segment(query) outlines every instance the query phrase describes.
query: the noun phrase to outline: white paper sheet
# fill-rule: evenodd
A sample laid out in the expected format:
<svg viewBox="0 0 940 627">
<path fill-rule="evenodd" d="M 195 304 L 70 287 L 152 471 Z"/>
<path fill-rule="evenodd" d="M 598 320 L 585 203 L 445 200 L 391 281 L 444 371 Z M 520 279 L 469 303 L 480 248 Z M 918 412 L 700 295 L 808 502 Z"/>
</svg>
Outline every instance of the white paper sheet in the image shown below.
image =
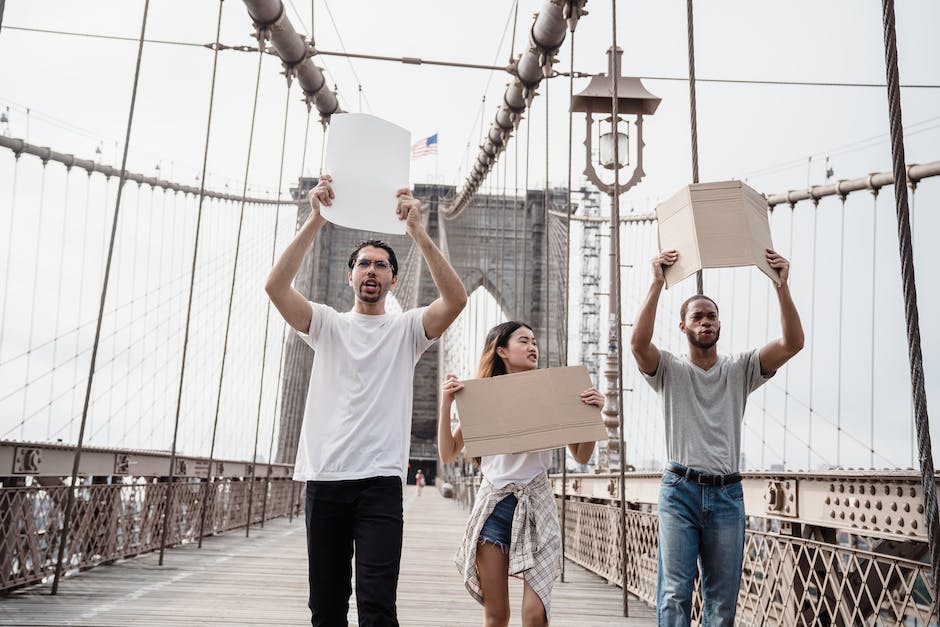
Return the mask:
<svg viewBox="0 0 940 627">
<path fill-rule="evenodd" d="M 371 115 L 358 113 L 342 113 L 331 116 L 325 155 L 324 171 L 332 175 L 335 198 L 331 207 L 321 206 L 321 213 L 330 223 L 345 227 L 391 234 L 405 234 L 405 222 L 398 219 L 396 212 L 397 201 L 395 195 L 397 189 L 409 187 L 410 153 L 410 131 Z"/>
</svg>

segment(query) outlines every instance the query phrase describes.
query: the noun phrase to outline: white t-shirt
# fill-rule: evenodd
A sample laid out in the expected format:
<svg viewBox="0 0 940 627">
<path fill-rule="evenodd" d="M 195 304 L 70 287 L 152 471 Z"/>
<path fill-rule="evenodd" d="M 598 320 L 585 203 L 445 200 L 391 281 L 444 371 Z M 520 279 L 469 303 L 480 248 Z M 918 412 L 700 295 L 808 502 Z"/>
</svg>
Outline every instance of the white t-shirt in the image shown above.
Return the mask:
<svg viewBox="0 0 940 627">
<path fill-rule="evenodd" d="M 483 475 L 497 490 L 511 483 L 525 484 L 551 468 L 553 460 L 553 450 L 546 450 L 534 452 L 511 454 L 502 454 L 482 457 L 480 467 Z"/>
<path fill-rule="evenodd" d="M 397 475 L 405 479 L 410 446 L 414 369 L 421 355 L 434 341 L 426 338 L 422 318 L 425 308 L 418 308 L 399 314 L 368 315 L 351 312 L 340 313 L 328 306 L 312 302 L 312 317 L 309 334 L 297 334 L 316 351 L 309 383 L 293 478 L 299 481 L 311 480 L 330 481 Z"/>
</svg>

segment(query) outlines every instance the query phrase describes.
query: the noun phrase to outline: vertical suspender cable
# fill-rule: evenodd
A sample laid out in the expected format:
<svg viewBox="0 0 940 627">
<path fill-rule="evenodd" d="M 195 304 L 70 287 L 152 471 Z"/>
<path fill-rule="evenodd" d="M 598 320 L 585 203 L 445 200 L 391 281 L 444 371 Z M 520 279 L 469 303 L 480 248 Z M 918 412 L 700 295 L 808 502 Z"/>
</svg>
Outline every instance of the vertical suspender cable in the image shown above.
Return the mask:
<svg viewBox="0 0 940 627">
<path fill-rule="evenodd" d="M 522 292 L 520 300 L 520 319 L 529 316 L 522 316 L 522 311 L 525 307 L 528 279 L 527 275 L 528 255 L 528 206 L 530 141 L 531 109 L 529 115 L 526 119 L 526 148 L 525 161 L 523 211 L 522 241 L 520 248 L 522 256 Z"/>
<path fill-rule="evenodd" d="M 788 412 L 790 392 L 789 385 L 789 375 L 790 369 L 787 367 L 784 377 L 784 396 L 783 427 L 784 431 L 782 449 L 782 464 L 785 472 L 787 469 L 787 442 L 789 429 L 788 428 Z M 792 259 L 793 251 L 795 205 L 791 204 L 790 208 L 789 233 L 789 243 L 788 254 Z"/>
<path fill-rule="evenodd" d="M 257 453 L 261 419 L 261 409 L 264 385 L 264 381 L 270 320 L 271 303 L 269 299 L 266 304 L 265 323 L 262 348 L 261 370 L 259 378 L 259 386 L 255 432 L 251 466 L 245 535 L 249 537 L 252 521 L 253 499 L 256 475 L 255 468 L 257 462 Z M 287 80 L 287 89 L 285 99 L 284 120 L 277 192 L 277 204 L 275 208 L 275 220 L 270 265 L 274 266 L 277 247 L 277 239 L 279 224 L 281 189 L 283 182 L 283 172 L 291 88 L 292 84 L 291 75 L 288 69 Z"/>
<path fill-rule="evenodd" d="M 56 312 L 54 326 L 53 349 L 52 365 L 50 377 L 50 396 L 54 395 L 59 341 L 59 331 L 62 298 L 63 279 L 65 260 L 65 245 L 67 234 L 67 229 L 69 210 L 68 206 L 71 165 L 66 165 L 67 174 L 65 188 L 61 238 L 60 239 L 61 254 L 58 273 L 58 284 L 55 308 Z M 47 440 L 52 442 L 52 419 L 54 400 L 48 403 L 47 428 Z"/>
<path fill-rule="evenodd" d="M 544 84 L 545 88 L 545 111 L 546 115 L 545 126 L 545 172 L 543 210 L 543 283 L 542 297 L 545 303 L 543 312 L 545 340 L 545 359 L 546 367 L 552 367 L 551 356 L 552 334 L 550 330 L 551 285 L 552 281 L 549 251 L 549 222 L 550 218 L 549 209 L 550 201 L 549 178 L 549 89 L 550 81 L 546 80 Z"/>
<path fill-rule="evenodd" d="M 844 266 L 845 214 L 846 210 L 845 203 L 846 197 L 842 196 L 841 200 L 840 223 L 840 240 L 839 250 L 840 254 L 839 271 L 838 332 L 836 376 L 837 380 L 836 395 L 836 426 L 837 430 L 836 451 L 836 466 L 841 469 L 841 439 L 842 435 L 841 420 L 842 375 L 842 354 L 844 297 Z"/>
<path fill-rule="evenodd" d="M 809 400 L 807 445 L 807 462 L 806 471 L 812 471 L 812 449 L 814 398 L 813 394 L 814 380 L 816 306 L 815 302 L 816 296 L 815 284 L 816 280 L 816 272 L 811 272 L 811 302 L 810 323 L 811 339 L 810 343 L 808 400 Z M 813 202 L 813 214 L 812 267 L 816 269 L 817 251 L 817 233 L 818 199 L 814 197 Z"/>
<path fill-rule="evenodd" d="M 250 169 L 251 156 L 262 65 L 264 54 L 263 35 L 259 33 L 259 51 L 253 107 L 249 133 L 249 140 L 247 153 L 242 195 L 236 238 L 236 242 L 225 330 L 223 343 L 222 356 L 213 425 L 207 469 L 205 498 L 200 519 L 198 539 L 198 547 L 201 549 L 207 508 L 206 504 L 211 494 L 214 503 L 214 496 L 212 492 L 214 479 L 213 470 L 214 454 L 226 362 L 232 310 L 242 235 L 242 231 L 247 195 L 248 178 Z"/>
<path fill-rule="evenodd" d="M 615 334 L 617 346 L 617 377 L 616 382 L 619 425 L 619 458 L 620 536 L 622 599 L 624 617 L 629 617 L 628 568 L 625 484 L 624 468 L 625 464 L 624 453 L 625 446 L 623 402 L 622 328 L 621 285 L 620 219 L 619 204 L 620 185 L 618 168 L 614 168 L 614 182 L 611 212 L 611 227 L 612 235 L 610 244 L 613 249 L 613 260 L 612 269 L 615 280 L 611 282 L 614 294 L 611 302 L 616 305 L 615 320 Z M 618 79 L 611 71 L 613 131 L 615 138 L 619 132 Z M 616 0 L 611 0 L 612 10 L 612 49 L 617 51 Z M 619 165 L 619 142 L 614 141 L 614 163 Z"/>
<path fill-rule="evenodd" d="M 46 185 L 45 186 L 48 169 L 48 161 L 43 159 L 37 217 L 37 235 L 32 283 L 32 295 L 29 309 L 30 315 L 26 356 L 23 401 L 21 412 L 20 429 L 20 439 L 25 441 L 25 424 L 28 418 L 28 391 L 31 384 L 30 377 L 30 368 L 32 355 L 36 316 L 38 309 L 36 302 L 39 290 L 39 270 L 41 259 L 41 247 L 43 231 L 42 222 L 45 207 Z"/>
<path fill-rule="evenodd" d="M 274 438 L 277 421 L 278 396 L 281 389 L 284 354 L 288 330 L 285 324 L 282 330 L 281 350 L 279 356 L 279 361 L 277 379 L 277 387 L 278 393 L 275 394 L 272 418 L 271 434 L 269 442 L 269 449 L 267 457 L 267 469 L 265 487 L 262 503 L 261 527 L 263 528 L 266 517 L 266 510 L 272 470 L 272 461 Z M 296 200 L 298 204 L 304 202 L 302 181 L 308 144 L 312 102 L 308 99 L 307 104 L 307 114 L 300 171 L 298 178 L 298 196 Z M 289 514 L 292 518 L 292 508 Z M 293 485 L 291 491 L 293 496 Z"/>
<path fill-rule="evenodd" d="M 935 612 L 940 603 L 940 522 L 938 516 L 934 471 L 922 358 L 910 221 L 907 193 L 907 177 L 905 163 L 898 69 L 894 6 L 893 0 L 883 0 L 884 33 L 895 194 L 907 331 L 913 402 L 915 407 L 918 449 L 925 503 L 925 517 L 933 574 L 933 607 Z"/>
<path fill-rule="evenodd" d="M 564 315 L 562 323 L 563 332 L 563 344 L 561 348 L 561 366 L 568 366 L 568 360 L 570 293 L 571 224 L 572 219 L 571 200 L 572 170 L 572 145 L 573 113 L 571 104 L 573 99 L 574 57 L 574 29 L 570 28 L 569 96 L 567 172 L 566 201 L 566 214 L 565 247 L 566 255 L 564 283 L 565 289 L 563 309 Z M 566 521 L 567 499 L 567 447 L 562 447 L 562 479 L 561 546 L 562 559 L 561 564 L 561 583 L 565 581 Z"/>
<path fill-rule="evenodd" d="M 688 59 L 689 71 L 690 113 L 691 141 L 692 174 L 693 184 L 699 183 L 697 124 L 696 89 L 695 74 L 693 0 L 687 0 Z M 703 281 L 703 271 L 699 270 L 696 274 L 697 293 L 701 294 L 704 290 Z"/>
<path fill-rule="evenodd" d="M 518 140 L 514 145 L 513 149 L 514 153 L 514 197 L 513 201 L 514 231 L 514 241 L 516 251 L 521 251 L 524 256 L 524 243 L 522 240 L 519 228 L 518 187 L 519 162 L 518 147 Z M 520 268 L 519 259 L 517 258 L 513 268 L 513 280 L 514 284 L 513 297 L 513 313 L 512 317 L 516 320 L 522 320 L 519 304 L 520 300 L 519 290 Z"/>
<path fill-rule="evenodd" d="M 66 508 L 63 517 L 63 525 L 59 540 L 58 552 L 51 594 L 57 594 L 59 581 L 61 576 L 65 549 L 68 539 L 69 530 L 74 502 L 84 435 L 99 344 L 103 317 L 107 293 L 123 188 L 127 175 L 126 166 L 136 99 L 149 5 L 149 0 L 145 0 L 133 86 L 126 133 L 115 209 L 113 217 L 108 252 L 99 305 L 94 341 L 91 355 L 82 416 L 73 462 L 73 466 L 67 494 Z"/>
<path fill-rule="evenodd" d="M 877 198 L 878 194 L 877 190 L 873 188 L 872 219 L 872 243 L 871 266 L 872 294 L 872 308 L 870 329 L 871 357 L 870 365 L 869 408 L 869 428 L 870 434 L 869 449 L 870 467 L 874 469 L 874 410 L 875 394 L 874 390 L 875 384 L 875 326 L 877 303 L 876 293 L 877 283 L 876 277 L 877 263 Z"/>
<path fill-rule="evenodd" d="M 161 533 L 160 550 L 158 565 L 163 565 L 167 535 L 171 520 L 171 511 L 173 486 L 175 475 L 177 444 L 182 395 L 189 339 L 195 276 L 198 255 L 205 187 L 208 154 L 214 98 L 223 4 L 223 0 L 219 0 L 219 10 L 217 24 L 216 44 L 214 48 L 212 77 L 210 85 L 210 93 L 205 144 L 196 223 L 186 315 L 178 391 L 174 422 L 167 487 L 164 502 L 164 521 Z"/>
<path fill-rule="evenodd" d="M 14 224 L 14 219 L 16 207 L 16 201 L 18 174 L 21 152 L 14 152 L 14 158 L 13 179 L 11 187 L 10 220 L 7 239 L 7 253 L 4 272 L 4 278 L 2 290 L 2 301 L 0 301 L 0 320 L 6 320 L 6 309 L 10 282 L 9 278 L 12 259 Z M 6 325 L 0 325 L 0 359 L 2 359 L 3 338 Z"/>
</svg>

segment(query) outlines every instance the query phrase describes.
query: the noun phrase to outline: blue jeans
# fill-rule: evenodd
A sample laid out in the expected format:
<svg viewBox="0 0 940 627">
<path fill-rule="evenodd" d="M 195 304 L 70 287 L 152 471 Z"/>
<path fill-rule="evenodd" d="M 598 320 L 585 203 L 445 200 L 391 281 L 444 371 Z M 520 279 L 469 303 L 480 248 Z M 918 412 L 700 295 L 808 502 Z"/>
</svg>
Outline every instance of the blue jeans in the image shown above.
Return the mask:
<svg viewBox="0 0 940 627">
<path fill-rule="evenodd" d="M 690 625 L 693 587 L 698 562 L 702 572 L 703 627 L 730 626 L 734 624 L 737 599 L 740 586 L 744 544 L 745 516 L 741 483 L 713 487 L 700 485 L 667 470 L 663 474 L 659 498 L 659 543 L 657 607 L 658 623 L 662 626 Z"/>
</svg>

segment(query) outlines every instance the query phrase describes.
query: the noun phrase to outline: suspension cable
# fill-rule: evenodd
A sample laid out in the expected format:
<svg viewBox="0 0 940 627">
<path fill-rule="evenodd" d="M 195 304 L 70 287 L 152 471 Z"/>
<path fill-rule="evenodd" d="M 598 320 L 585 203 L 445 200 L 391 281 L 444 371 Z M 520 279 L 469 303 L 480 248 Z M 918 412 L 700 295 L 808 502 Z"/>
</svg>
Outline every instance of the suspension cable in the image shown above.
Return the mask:
<svg viewBox="0 0 940 627">
<path fill-rule="evenodd" d="M 545 173 L 543 207 L 543 281 L 544 289 L 541 294 L 545 303 L 543 312 L 545 339 L 545 359 L 546 367 L 551 367 L 551 355 L 552 335 L 549 328 L 551 320 L 550 312 L 551 306 L 551 274 L 549 250 L 550 191 L 549 186 L 549 140 L 550 116 L 549 81 L 545 81 L 545 111 L 546 115 L 545 124 Z"/>
<path fill-rule="evenodd" d="M 264 379 L 270 321 L 271 303 L 269 298 L 265 308 L 265 321 L 262 348 L 261 369 L 259 377 L 259 385 L 257 411 L 250 478 L 245 537 L 249 537 L 252 521 L 253 498 L 255 482 L 255 467 L 257 463 L 257 453 L 261 422 L 261 411 L 264 386 Z M 277 190 L 277 199 L 280 200 L 282 185 L 290 100 L 290 95 L 292 83 L 291 76 L 288 72 L 287 79 L 287 88 L 285 97 L 284 120 Z M 276 258 L 279 224 L 280 207 L 278 203 L 275 215 L 273 238 L 271 252 L 270 267 L 274 266 Z"/>
<path fill-rule="evenodd" d="M 16 199 L 19 168 L 21 152 L 14 152 L 14 158 L 13 179 L 11 187 L 10 222 L 8 230 L 7 243 L 7 253 L 4 272 L 4 278 L 2 290 L 2 301 L 0 301 L 0 314 L 2 314 L 2 319 L 6 321 L 6 308 L 8 301 L 8 295 L 10 283 L 10 270 L 12 263 L 12 259 L 14 224 L 14 217 L 16 213 Z M 0 362 L 2 362 L 2 352 L 4 331 L 7 325 L 0 325 Z"/>
<path fill-rule="evenodd" d="M 66 167 L 66 174 L 62 227 L 60 240 L 60 260 L 58 274 L 58 284 L 55 308 L 56 313 L 53 331 L 53 351 L 50 388 L 54 391 L 56 374 L 59 343 L 59 327 L 61 319 L 61 312 L 62 292 L 64 284 L 63 278 L 65 263 L 65 246 L 68 220 L 66 219 L 70 212 L 68 207 L 71 167 Z M 48 434 L 52 431 L 53 402 L 48 402 L 47 429 L 47 440 L 51 440 Z"/>
<path fill-rule="evenodd" d="M 570 60 L 568 124 L 566 207 L 567 219 L 565 223 L 565 272 L 564 281 L 565 289 L 563 309 L 564 313 L 562 325 L 564 331 L 563 336 L 564 340 L 561 348 L 562 366 L 568 366 L 568 361 L 570 290 L 571 230 L 571 207 L 573 120 L 573 113 L 570 104 L 573 100 L 574 58 L 574 29 L 570 29 Z M 566 492 L 567 482 L 567 449 L 563 446 L 562 483 L 561 542 L 561 582 L 565 583 L 566 524 L 567 496 Z"/>
<path fill-rule="evenodd" d="M 692 177 L 692 184 L 699 183 L 698 147 L 697 128 L 696 89 L 694 42 L 693 0 L 687 0 L 687 23 L 688 41 L 687 45 L 688 51 L 690 110 Z M 702 294 L 704 290 L 703 279 L 703 270 L 699 269 L 696 273 L 696 285 L 697 293 Z"/>
<path fill-rule="evenodd" d="M 877 223 L 877 206 L 878 190 L 872 190 L 872 235 L 871 276 L 872 306 L 870 330 L 870 348 L 871 352 L 870 371 L 869 400 L 869 437 L 870 467 L 874 469 L 874 437 L 875 367 L 875 326 L 877 305 L 878 301 L 876 297 L 877 291 L 877 280 L 876 276 L 877 266 L 877 254 L 878 250 L 877 239 L 878 232 Z"/>
<path fill-rule="evenodd" d="M 524 184 L 523 215 L 522 237 L 523 237 L 521 248 L 522 262 L 522 294 L 520 300 L 520 304 L 522 308 L 526 308 L 526 298 L 528 278 L 527 274 L 528 258 L 528 230 L 529 170 L 530 152 L 531 110 L 529 115 L 526 119 L 526 146 L 525 161 Z M 529 316 L 521 316 L 521 318 L 526 318 Z M 531 313 L 531 304 L 529 310 Z"/>
<path fill-rule="evenodd" d="M 250 128 L 242 195 L 243 199 L 240 207 L 230 289 L 222 351 L 222 360 L 219 375 L 219 379 L 208 462 L 205 489 L 205 500 L 209 499 L 214 481 L 213 467 L 214 456 L 224 378 L 231 321 L 231 316 L 237 275 L 247 193 L 247 189 L 253 143 L 258 97 L 260 89 L 260 82 L 263 54 L 259 54 L 256 75 L 256 82 Z M 200 521 L 198 547 L 201 548 L 207 507 L 204 500 Z"/>
<path fill-rule="evenodd" d="M 33 345 L 37 308 L 36 303 L 39 287 L 38 281 L 41 256 L 41 247 L 43 231 L 42 222 L 45 211 L 46 183 L 48 168 L 48 161 L 43 161 L 38 204 L 36 249 L 33 267 L 31 304 L 29 309 L 30 313 L 24 380 L 24 390 L 20 424 L 21 431 L 21 439 L 24 439 L 25 426 L 28 407 L 27 403 L 28 399 L 29 381 L 31 361 L 33 351 L 28 349 Z"/>
<path fill-rule="evenodd" d="M 164 506 L 164 515 L 165 521 L 162 529 L 158 565 L 163 565 L 166 541 L 171 513 L 173 487 L 175 476 L 179 425 L 188 351 L 193 298 L 204 203 L 208 152 L 209 151 L 212 119 L 217 71 L 218 46 L 216 46 L 213 58 L 213 67 L 210 88 L 209 108 L 207 117 L 206 134 L 198 203 L 186 312 L 179 381 L 170 455 L 170 462 Z M 216 41 L 218 43 L 220 37 L 223 5 L 224 0 L 219 0 Z"/>
<path fill-rule="evenodd" d="M 812 470 L 812 446 L 814 403 L 813 389 L 814 385 L 815 341 L 816 317 L 816 272 L 811 272 L 810 295 L 811 293 L 810 327 L 811 337 L 810 341 L 808 397 L 809 401 L 808 408 L 808 440 L 810 444 L 807 451 L 807 472 Z M 819 199 L 814 199 L 813 204 L 813 224 L 812 257 L 811 267 L 816 269 L 818 230 L 817 221 Z"/>
<path fill-rule="evenodd" d="M 925 504 L 925 517 L 933 575 L 933 606 L 934 612 L 940 605 L 940 520 L 938 514 L 934 468 L 923 366 L 910 221 L 907 192 L 907 180 L 899 83 L 894 4 L 893 0 L 882 0 L 884 28 L 884 36 L 895 193 L 895 197 L 905 308 L 905 313 L 911 375 L 913 403 L 915 408 L 920 467 Z"/>
<path fill-rule="evenodd" d="M 95 334 L 90 363 L 81 422 L 73 460 L 73 466 L 67 493 L 67 500 L 59 542 L 58 552 L 51 594 L 56 596 L 61 575 L 65 548 L 68 541 L 68 536 L 74 502 L 84 436 L 101 332 L 102 321 L 107 293 L 119 216 L 122 193 L 125 180 L 125 173 L 140 74 L 140 70 L 149 4 L 149 0 L 145 0 L 141 28 L 130 107 L 123 151 L 121 174 L 118 186 L 116 204 L 112 224 L 107 259 L 100 300 Z"/>
<path fill-rule="evenodd" d="M 615 325 L 614 333 L 617 355 L 616 393 L 619 429 L 619 486 L 620 508 L 620 542 L 623 613 L 624 617 L 629 617 L 629 597 L 627 585 L 629 561 L 627 552 L 626 533 L 626 503 L 624 467 L 625 431 L 623 404 L 622 315 L 621 298 L 621 264 L 619 202 L 620 188 L 619 169 L 614 167 L 614 184 L 612 197 L 611 236 L 610 244 L 613 249 L 613 280 L 611 284 L 613 295 L 611 302 L 615 305 L 614 321 Z M 619 131 L 619 98 L 617 77 L 611 72 L 610 80 L 612 87 L 611 107 L 614 137 Z M 612 12 L 612 49 L 617 49 L 616 0 L 611 0 Z M 614 141 L 614 163 L 619 165 L 619 141 Z"/>
<path fill-rule="evenodd" d="M 260 526 L 263 530 L 265 520 L 269 488 L 271 478 L 272 468 L 270 463 L 273 458 L 273 451 L 275 431 L 277 426 L 279 396 L 282 389 L 282 375 L 285 358 L 285 350 L 288 332 L 286 324 L 282 324 L 281 333 L 281 345 L 278 363 L 278 369 L 272 414 L 272 422 L 267 459 L 268 463 L 265 481 L 265 488 L 262 501 L 262 513 Z M 312 102 L 307 101 L 307 113 L 300 170 L 298 177 L 298 196 L 296 200 L 299 208 L 300 204 L 305 201 L 303 194 L 303 174 L 305 167 L 312 107 Z M 322 168 L 322 154 L 320 167 Z"/>
<path fill-rule="evenodd" d="M 840 222 L 840 232 L 839 249 L 840 253 L 839 268 L 838 327 L 837 338 L 836 393 L 836 438 L 836 465 L 841 468 L 842 415 L 841 411 L 842 389 L 843 324 L 844 314 L 844 277 L 845 255 L 844 247 L 845 235 L 845 217 L 846 209 L 844 195 L 841 199 Z"/>
</svg>

